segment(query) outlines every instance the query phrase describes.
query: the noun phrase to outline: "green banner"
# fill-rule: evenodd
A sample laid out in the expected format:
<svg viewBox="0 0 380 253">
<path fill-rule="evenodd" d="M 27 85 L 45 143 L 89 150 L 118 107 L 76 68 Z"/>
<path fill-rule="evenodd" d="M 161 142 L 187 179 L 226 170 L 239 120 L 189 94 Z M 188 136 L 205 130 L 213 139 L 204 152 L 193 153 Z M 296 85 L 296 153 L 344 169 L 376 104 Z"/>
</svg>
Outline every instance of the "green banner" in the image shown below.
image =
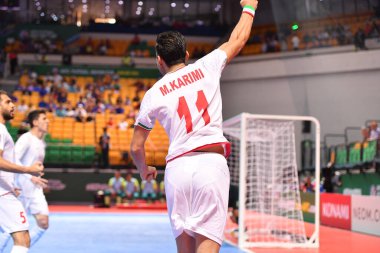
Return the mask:
<svg viewBox="0 0 380 253">
<path fill-rule="evenodd" d="M 158 79 L 160 76 L 158 69 L 143 69 L 139 68 L 139 69 L 124 67 L 116 67 L 92 66 L 74 65 L 76 66 L 61 66 L 39 65 L 29 65 L 27 64 L 22 66 L 39 74 L 40 75 L 44 75 L 51 74 L 53 69 L 57 69 L 61 75 L 68 76 L 93 76 L 109 74 L 111 75 L 116 74 L 123 78 L 147 78 Z"/>
<path fill-rule="evenodd" d="M 113 173 L 98 173 L 70 172 L 66 173 L 58 172 L 50 172 L 46 171 L 44 177 L 49 180 L 47 193 L 46 191 L 45 194 L 48 202 L 93 202 L 95 193 L 99 190 L 103 190 L 107 189 L 108 180 L 113 177 Z M 163 180 L 164 173 L 159 173 L 156 180 L 158 184 Z M 135 174 L 132 176 L 139 180 L 140 183 L 141 180 L 139 174 Z M 125 173 L 122 173 L 122 176 L 125 176 Z"/>
<path fill-rule="evenodd" d="M 304 221 L 312 223 L 314 223 L 315 219 L 315 194 L 306 192 L 307 193 L 301 192 L 301 196 L 302 210 L 304 218 Z"/>
<path fill-rule="evenodd" d="M 339 190 L 340 193 L 354 195 L 363 195 L 380 196 L 380 174 L 376 173 L 362 173 L 360 174 L 346 174 L 341 176 L 342 185 Z"/>
<path fill-rule="evenodd" d="M 27 33 L 30 38 L 37 39 L 54 39 L 58 38 L 64 41 L 76 35 L 79 36 L 80 28 L 74 25 L 66 25 L 32 24 L 20 24 L 22 25 L 17 25 L 11 35 L 11 36 L 15 38 L 19 38 L 20 34 Z"/>
</svg>

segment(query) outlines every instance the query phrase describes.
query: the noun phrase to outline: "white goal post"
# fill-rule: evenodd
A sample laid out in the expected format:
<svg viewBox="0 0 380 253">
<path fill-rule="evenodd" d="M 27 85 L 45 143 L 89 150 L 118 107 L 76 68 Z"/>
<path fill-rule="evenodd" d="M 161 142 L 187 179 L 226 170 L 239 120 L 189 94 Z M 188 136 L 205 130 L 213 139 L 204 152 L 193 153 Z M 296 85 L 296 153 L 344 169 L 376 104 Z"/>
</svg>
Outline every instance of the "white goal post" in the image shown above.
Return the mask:
<svg viewBox="0 0 380 253">
<path fill-rule="evenodd" d="M 320 219 L 319 214 L 320 190 L 320 124 L 317 118 L 306 116 L 259 115 L 243 113 L 223 122 L 223 133 L 231 143 L 231 155 L 228 160 L 231 177 L 231 184 L 239 188 L 239 207 L 238 245 L 242 250 L 256 247 L 307 248 L 319 248 L 319 225 Z M 313 132 L 315 143 L 315 208 L 314 227 L 304 222 L 303 216 L 300 195 L 295 137 L 295 123 L 300 123 L 304 121 L 308 121 L 314 124 Z"/>
</svg>

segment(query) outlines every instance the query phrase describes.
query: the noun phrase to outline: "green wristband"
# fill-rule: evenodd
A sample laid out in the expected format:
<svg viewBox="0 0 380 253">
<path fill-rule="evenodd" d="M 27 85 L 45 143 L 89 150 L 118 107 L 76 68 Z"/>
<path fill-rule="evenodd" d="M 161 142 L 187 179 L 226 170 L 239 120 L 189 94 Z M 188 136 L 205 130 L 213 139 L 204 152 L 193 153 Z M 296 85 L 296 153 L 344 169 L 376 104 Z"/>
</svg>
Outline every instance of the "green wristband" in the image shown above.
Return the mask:
<svg viewBox="0 0 380 253">
<path fill-rule="evenodd" d="M 253 6 L 249 5 L 245 5 L 243 9 L 246 8 L 247 8 L 255 12 L 255 10 Z"/>
</svg>

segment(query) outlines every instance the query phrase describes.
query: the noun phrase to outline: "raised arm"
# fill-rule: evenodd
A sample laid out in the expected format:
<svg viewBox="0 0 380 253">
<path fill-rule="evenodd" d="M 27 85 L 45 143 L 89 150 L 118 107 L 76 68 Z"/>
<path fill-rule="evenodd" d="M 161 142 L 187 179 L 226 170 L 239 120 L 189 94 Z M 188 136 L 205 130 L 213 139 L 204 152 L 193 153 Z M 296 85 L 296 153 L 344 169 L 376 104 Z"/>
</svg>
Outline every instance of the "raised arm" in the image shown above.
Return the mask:
<svg viewBox="0 0 380 253">
<path fill-rule="evenodd" d="M 256 0 L 241 0 L 240 3 L 243 8 L 243 12 L 242 13 L 239 21 L 232 32 L 228 42 L 223 44 L 218 48 L 226 52 L 227 56 L 227 62 L 230 62 L 240 51 L 244 46 L 249 38 L 251 32 L 255 11 L 257 9 L 258 1 Z"/>
</svg>

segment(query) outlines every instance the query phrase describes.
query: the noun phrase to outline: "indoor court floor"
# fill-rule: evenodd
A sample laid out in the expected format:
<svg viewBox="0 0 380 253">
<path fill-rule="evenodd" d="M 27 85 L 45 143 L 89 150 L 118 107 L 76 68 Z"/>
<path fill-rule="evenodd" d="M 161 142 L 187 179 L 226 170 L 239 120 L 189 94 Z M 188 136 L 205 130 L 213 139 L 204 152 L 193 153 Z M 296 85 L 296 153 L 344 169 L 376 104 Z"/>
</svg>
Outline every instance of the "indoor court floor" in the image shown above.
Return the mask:
<svg viewBox="0 0 380 253">
<path fill-rule="evenodd" d="M 29 253 L 77 253 L 81 252 L 102 253 L 176 253 L 176 248 L 170 227 L 169 221 L 166 212 L 157 210 L 149 210 L 145 211 L 137 210 L 126 210 L 113 208 L 109 209 L 93 208 L 85 206 L 51 206 L 50 224 L 50 228 L 35 246 L 30 249 Z M 338 229 L 326 227 L 321 227 L 320 242 L 320 249 L 252 249 L 252 252 L 261 253 L 277 252 L 316 253 L 352 253 L 356 252 L 375 253 L 380 253 L 380 237 L 366 235 Z M 220 253 L 240 253 L 244 252 L 229 244 L 224 243 L 221 249 Z M 10 252 L 11 246 L 9 242 L 7 249 L 3 252 Z"/>
</svg>

